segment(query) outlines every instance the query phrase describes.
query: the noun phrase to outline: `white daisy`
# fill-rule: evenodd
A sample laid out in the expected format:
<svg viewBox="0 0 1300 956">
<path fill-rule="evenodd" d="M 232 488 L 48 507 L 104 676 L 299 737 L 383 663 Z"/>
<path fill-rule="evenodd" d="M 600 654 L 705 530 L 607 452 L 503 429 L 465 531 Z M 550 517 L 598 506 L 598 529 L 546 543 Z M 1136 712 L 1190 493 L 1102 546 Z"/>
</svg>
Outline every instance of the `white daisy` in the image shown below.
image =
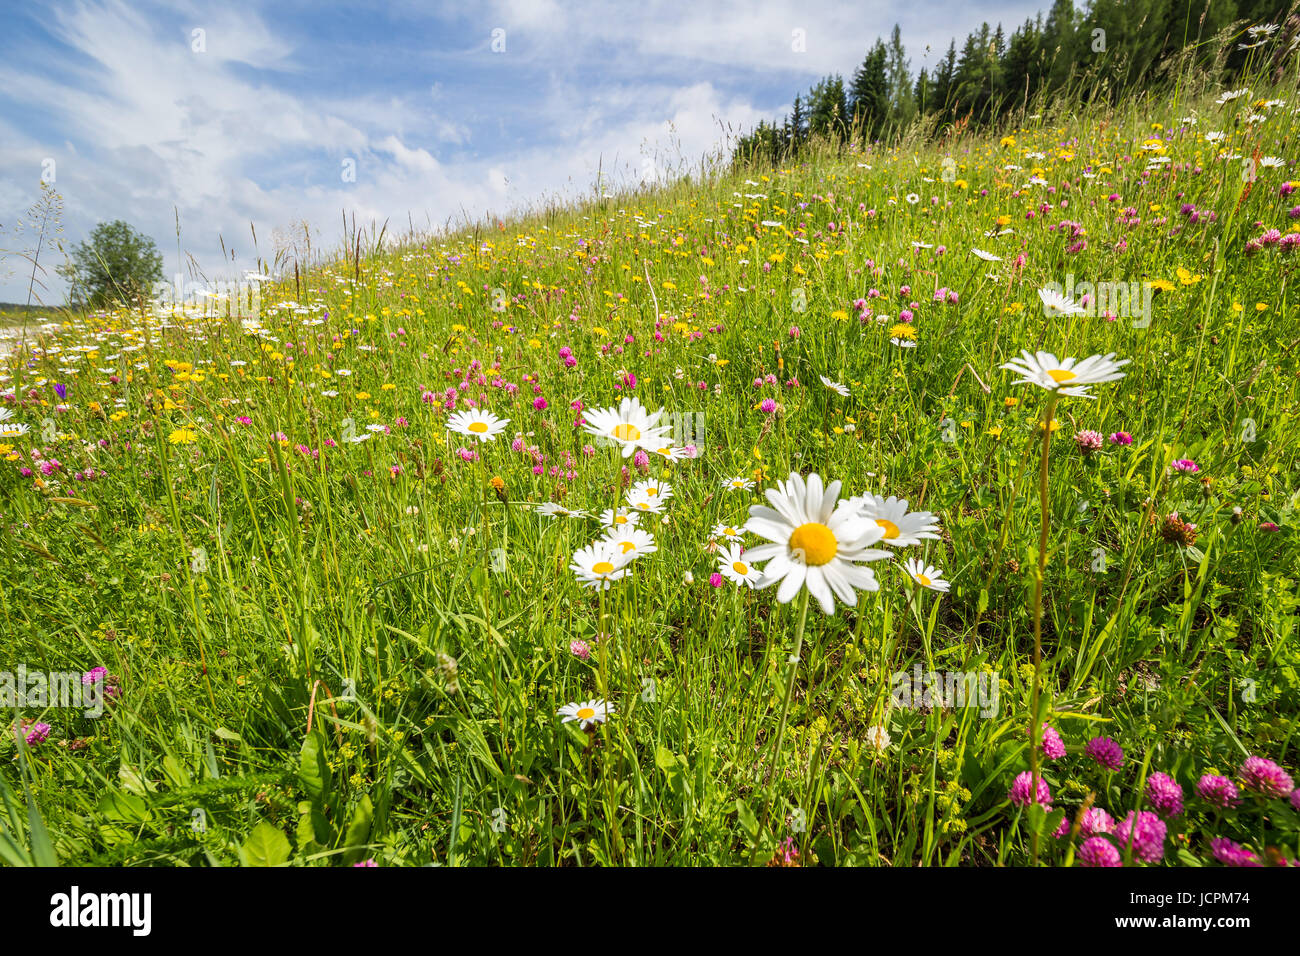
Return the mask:
<svg viewBox="0 0 1300 956">
<path fill-rule="evenodd" d="M 838 501 L 841 484 L 838 480 L 825 487 L 820 476 L 814 472 L 806 479 L 793 471 L 787 481 L 765 491 L 771 506 L 753 505 L 744 529 L 774 543 L 761 545 L 747 552 L 752 562 L 767 561 L 759 588 L 780 582 L 776 600 L 787 604 L 805 585 L 827 615 L 834 615 L 834 597 L 851 606 L 856 603 L 856 590 L 879 590 L 874 572 L 855 563 L 890 558 L 889 552 L 868 547 L 882 539 L 885 529 L 863 518 L 849 501 Z"/>
<path fill-rule="evenodd" d="M 602 699 L 594 699 L 586 701 L 570 703 L 563 706 L 557 711 L 557 716 L 563 717 L 562 724 L 579 720 L 581 728 L 585 730 L 605 721 L 615 712 L 615 705 Z"/>
<path fill-rule="evenodd" d="M 607 509 L 601 513 L 600 518 L 603 527 L 610 529 L 615 529 L 625 526 L 635 527 L 639 522 L 640 514 L 623 507 L 616 509 Z"/>
<path fill-rule="evenodd" d="M 668 443 L 655 447 L 647 448 L 650 454 L 659 456 L 669 461 L 678 461 L 689 457 L 685 448 Z"/>
<path fill-rule="evenodd" d="M 907 512 L 908 501 L 892 496 L 888 498 L 869 493 L 862 496 L 851 498 L 850 503 L 857 506 L 862 517 L 873 521 L 884 530 L 882 543 L 894 547 L 906 547 L 920 544 L 922 539 L 939 539 L 937 517 L 929 511 Z"/>
<path fill-rule="evenodd" d="M 1050 288 L 1044 288 L 1037 291 L 1043 305 L 1045 316 L 1062 315 L 1070 316 L 1084 314 L 1086 309 L 1073 301 L 1061 292 Z"/>
<path fill-rule="evenodd" d="M 533 507 L 536 513 L 550 518 L 561 517 L 566 517 L 583 518 L 588 517 L 587 513 L 581 510 L 572 510 L 554 502 L 546 502 Z"/>
<path fill-rule="evenodd" d="M 942 578 L 942 571 L 914 558 L 909 558 L 904 563 L 904 568 L 915 583 L 923 587 L 940 592 L 948 592 L 951 584 Z"/>
<path fill-rule="evenodd" d="M 850 397 L 850 391 L 846 386 L 841 383 L 836 382 L 823 375 L 819 375 L 822 384 L 843 397 Z"/>
<path fill-rule="evenodd" d="M 637 482 L 629 492 L 629 500 L 636 499 L 656 499 L 664 503 L 673 496 L 672 486 L 665 482 L 653 479 Z"/>
<path fill-rule="evenodd" d="M 656 449 L 670 440 L 665 436 L 670 426 L 657 424 L 664 413 L 663 408 L 653 413 L 644 408 L 636 397 L 625 397 L 617 408 L 592 409 L 583 412 L 586 419 L 585 430 L 593 434 L 617 443 L 621 447 L 622 457 L 630 457 L 638 447 Z"/>
<path fill-rule="evenodd" d="M 742 477 L 734 477 L 721 480 L 721 485 L 724 489 L 733 491 L 744 490 L 752 490 L 754 487 L 754 481 L 748 478 Z"/>
<path fill-rule="evenodd" d="M 632 559 L 622 553 L 620 548 L 606 541 L 598 541 L 575 552 L 570 567 L 584 587 L 593 587 L 599 590 L 607 590 L 613 581 L 620 579 L 627 574 L 627 566 Z"/>
<path fill-rule="evenodd" d="M 0 426 L 0 438 L 14 438 L 24 436 L 29 430 L 29 426 L 21 422 L 10 422 Z"/>
<path fill-rule="evenodd" d="M 743 528 L 738 528 L 734 526 L 723 523 L 719 523 L 711 530 L 711 536 L 715 538 L 721 538 L 725 540 L 734 540 L 738 541 L 743 540 Z"/>
<path fill-rule="evenodd" d="M 493 441 L 509 423 L 509 419 L 498 418 L 495 414 L 483 409 L 471 409 L 456 413 L 449 417 L 447 424 L 448 429 L 456 433 L 476 438 L 481 442 Z"/>
<path fill-rule="evenodd" d="M 1113 352 L 1104 356 L 1096 355 L 1080 360 L 1073 358 L 1059 360 L 1052 353 L 1044 352 L 1031 353 L 1024 349 L 1021 356 L 1000 367 L 1022 375 L 1016 384 L 1033 384 L 1050 391 L 1073 397 L 1094 398 L 1086 392 L 1088 386 L 1122 378 L 1126 374 L 1117 370 L 1130 361 L 1126 359 L 1115 362 Z"/>
<path fill-rule="evenodd" d="M 745 559 L 742 555 L 742 547 L 733 543 L 728 549 L 718 555 L 720 573 L 726 578 L 738 584 L 752 588 L 759 586 L 762 580 L 762 573 Z"/>
<path fill-rule="evenodd" d="M 642 556 L 653 553 L 657 550 L 654 537 L 648 532 L 632 525 L 624 524 L 607 532 L 604 541 L 614 546 L 625 560 L 630 561 Z"/>
<path fill-rule="evenodd" d="M 971 252 L 978 258 L 984 261 L 993 262 L 998 262 L 1002 261 L 1002 258 L 991 253 L 985 251 L 978 248 L 972 247 Z"/>
<path fill-rule="evenodd" d="M 629 493 L 627 500 L 628 506 L 638 512 L 657 514 L 664 510 L 664 499 L 657 495 L 651 495 L 643 493 Z"/>
</svg>

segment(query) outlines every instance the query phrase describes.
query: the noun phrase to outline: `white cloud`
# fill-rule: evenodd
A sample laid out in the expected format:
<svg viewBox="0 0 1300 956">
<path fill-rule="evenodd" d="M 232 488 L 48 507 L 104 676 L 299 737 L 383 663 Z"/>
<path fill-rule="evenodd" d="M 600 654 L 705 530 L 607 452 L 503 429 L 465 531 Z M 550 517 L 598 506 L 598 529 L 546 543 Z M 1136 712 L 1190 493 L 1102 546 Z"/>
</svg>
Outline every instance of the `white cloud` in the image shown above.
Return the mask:
<svg viewBox="0 0 1300 956">
<path fill-rule="evenodd" d="M 45 27 L 75 54 L 49 70 L 27 70 L 0 60 L 0 222 L 9 222 L 36 197 L 42 160 L 56 158 L 69 239 L 79 240 L 101 219 L 124 218 L 156 239 L 171 271 L 176 270 L 175 215 L 180 214 L 183 246 L 211 276 L 222 272 L 221 242 L 237 250 L 236 270 L 252 265 L 250 221 L 257 232 L 261 255 L 270 258 L 270 237 L 307 219 L 328 243 L 341 238 L 340 210 L 355 214 L 358 223 L 413 220 L 426 226 L 525 207 L 542 197 L 589 195 L 599 169 L 609 185 L 636 185 L 646 174 L 698 168 L 700 156 L 717 151 L 727 125 L 740 131 L 786 110 L 794 92 L 788 77 L 851 70 L 875 36 L 901 17 L 904 27 L 936 4 L 921 1 L 891 14 L 888 5 L 736 0 L 685 6 L 660 0 L 612 5 L 594 0 L 499 0 L 474 13 L 470 40 L 437 37 L 454 50 L 439 59 L 441 78 L 430 86 L 425 73 L 407 89 L 368 82 L 363 60 L 348 64 L 348 72 L 309 70 L 317 55 L 312 41 L 273 29 L 253 11 L 186 6 L 164 27 L 118 0 L 54 11 Z M 58 141 L 44 143 L 9 119 L 5 103 L 40 109 Z M 499 25 L 508 31 L 508 53 L 487 53 L 489 31 Z M 782 91 L 759 104 L 748 90 L 755 75 Z M 807 23 L 808 53 L 789 50 L 789 31 Z M 0 278 L 0 301 L 19 296 L 15 282 Z M 191 29 L 204 29 L 205 52 L 192 51 Z M 929 25 L 946 47 L 950 18 Z M 356 182 L 343 181 L 340 163 L 355 160 Z"/>
</svg>

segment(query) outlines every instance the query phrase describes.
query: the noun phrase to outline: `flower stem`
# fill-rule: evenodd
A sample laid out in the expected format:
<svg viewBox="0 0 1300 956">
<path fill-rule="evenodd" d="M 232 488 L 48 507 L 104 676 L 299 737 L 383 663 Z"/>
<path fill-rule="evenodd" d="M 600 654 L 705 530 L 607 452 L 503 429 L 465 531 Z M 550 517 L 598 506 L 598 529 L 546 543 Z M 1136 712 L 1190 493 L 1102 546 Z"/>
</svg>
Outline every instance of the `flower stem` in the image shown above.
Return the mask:
<svg viewBox="0 0 1300 956">
<path fill-rule="evenodd" d="M 788 716 L 799 660 L 801 654 L 809 602 L 809 590 L 805 586 L 802 590 L 794 650 L 792 655 L 779 724 L 773 747 L 771 759 L 773 776 L 772 787 L 775 788 L 777 767 L 776 762 L 779 758 Z M 770 812 L 772 791 L 770 788 L 764 815 L 764 827 Z"/>
<path fill-rule="evenodd" d="M 1057 397 L 1053 394 L 1048 400 L 1044 414 L 1039 486 L 1040 506 L 1040 533 L 1037 568 L 1034 580 L 1033 603 L 1034 637 L 1033 664 L 1033 680 L 1031 692 L 1031 720 L 1029 733 L 1031 778 L 1030 799 L 1037 803 L 1040 774 L 1038 757 L 1040 726 L 1039 706 L 1042 632 L 1042 593 L 1046 567 L 1049 529 L 1049 458 L 1052 420 Z M 1039 857 L 1039 833 L 1036 827 L 1031 830 L 1031 864 L 1037 866 Z"/>
</svg>

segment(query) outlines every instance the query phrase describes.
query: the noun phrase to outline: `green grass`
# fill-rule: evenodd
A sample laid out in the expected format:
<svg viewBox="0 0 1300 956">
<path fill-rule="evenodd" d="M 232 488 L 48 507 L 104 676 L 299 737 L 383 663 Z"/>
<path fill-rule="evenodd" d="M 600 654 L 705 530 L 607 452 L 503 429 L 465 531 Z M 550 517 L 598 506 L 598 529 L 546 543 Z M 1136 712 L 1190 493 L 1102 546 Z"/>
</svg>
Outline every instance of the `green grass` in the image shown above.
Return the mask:
<svg viewBox="0 0 1300 956">
<path fill-rule="evenodd" d="M 804 865 L 1023 865 L 1038 827 L 1043 863 L 1074 859 L 1050 831 L 1089 797 L 1116 817 L 1145 808 L 1144 779 L 1158 769 L 1180 781 L 1188 811 L 1169 822 L 1165 863 L 1210 863 L 1213 836 L 1295 857 L 1299 816 L 1281 800 L 1251 799 L 1223 814 L 1192 794 L 1202 773 L 1233 775 L 1249 753 L 1296 769 L 1298 472 L 1295 253 L 1243 251 L 1265 228 L 1295 229 L 1280 184 L 1296 177 L 1295 83 L 1217 106 L 1209 93 L 1099 107 L 1057 106 L 993 134 L 856 154 L 823 145 L 778 170 L 738 169 L 347 259 L 313 272 L 261 291 L 262 339 L 227 317 L 143 322 L 138 314 L 87 315 L 40 339 L 42 351 L 9 360 L 6 404 L 31 432 L 6 440 L 0 472 L 0 603 L 9 671 L 111 671 L 122 691 L 99 720 L 39 705 L 14 715 L 51 724 L 50 738 L 29 748 L 0 735 L 0 860 L 76 864 L 742 864 L 781 859 L 784 840 Z M 940 517 L 942 537 L 911 553 L 944 570 L 950 594 L 914 589 L 896 560 L 872 565 L 882 587 L 828 618 L 812 603 L 780 750 L 776 749 L 800 602 L 710 581 L 712 527 L 744 524 L 749 504 L 793 470 L 843 480 L 846 494 L 896 495 Z M 574 552 L 600 535 L 596 519 L 544 518 L 524 506 L 552 500 L 596 514 L 623 499 L 621 459 L 576 427 L 571 403 L 614 405 L 624 369 L 647 406 L 704 416 L 700 457 L 649 469 L 673 485 L 664 520 L 647 520 L 659 546 L 606 594 L 613 633 L 585 662 L 569 646 L 596 638 L 601 603 L 567 568 Z M 1039 557 L 1038 423 L 1047 395 L 998 367 L 1024 348 L 1131 359 L 1125 378 L 1059 404 L 1050 460 L 1048 551 L 1043 593 L 1043 712 L 1070 752 L 1042 763 L 1055 811 L 1023 813 L 1006 795 L 1029 765 L 1033 573 Z M 1165 281 L 1150 324 L 1043 315 L 1037 289 L 1075 281 Z M 469 387 L 511 425 L 468 464 L 424 390 L 443 395 L 476 360 L 519 388 Z M 915 669 L 995 674 L 999 708 L 890 707 L 891 675 Z M 557 718 L 563 704 L 608 697 L 617 713 L 589 734 Z M 1219 149 L 1287 158 L 1245 191 L 1239 161 L 1214 159 Z M 1123 769 L 1109 774 L 1081 752 L 1093 736 L 1112 736 L 1126 751 Z M 1152 123 L 1162 124 L 1170 164 L 1140 185 Z M 1131 432 L 1134 443 L 1082 455 L 1073 434 Z M 914 301 L 916 348 L 892 345 L 888 326 Z M 1197 527 L 1193 547 L 1164 539 L 1161 521 L 1173 511 Z M 509 444 L 517 430 L 545 457 L 543 474 Z M 1081 222 L 1088 247 L 1070 253 L 1061 220 Z M 24 477 L 34 447 L 63 467 Z M 859 320 L 853 302 L 877 288 L 868 306 L 891 321 Z M 392 428 L 359 445 L 342 441 L 372 423 Z M 730 476 L 757 477 L 755 493 L 722 490 Z M 1216 213 L 1216 222 L 1189 225 L 1181 204 Z M 849 386 L 848 399 L 820 385 L 819 374 Z M 872 748 L 871 727 L 887 727 L 889 746 Z M 1199 463 L 1194 476 L 1170 470 L 1181 457 Z M 1001 215 L 1016 232 L 990 239 Z"/>
</svg>

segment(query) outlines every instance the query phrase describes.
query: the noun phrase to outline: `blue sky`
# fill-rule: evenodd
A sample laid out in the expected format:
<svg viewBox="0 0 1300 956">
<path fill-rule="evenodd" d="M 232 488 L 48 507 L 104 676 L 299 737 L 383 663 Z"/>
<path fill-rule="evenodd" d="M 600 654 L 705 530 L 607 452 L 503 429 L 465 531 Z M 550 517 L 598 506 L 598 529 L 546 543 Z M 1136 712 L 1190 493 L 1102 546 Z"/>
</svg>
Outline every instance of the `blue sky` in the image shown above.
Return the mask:
<svg viewBox="0 0 1300 956">
<path fill-rule="evenodd" d="M 237 252 L 237 268 L 253 266 L 252 221 L 261 255 L 270 259 L 277 241 L 311 223 L 313 244 L 331 246 L 342 238 L 341 210 L 365 224 L 384 221 L 426 229 L 464 217 L 517 210 L 546 199 L 591 194 L 599 168 L 610 185 L 635 183 L 724 148 L 727 133 L 788 112 L 793 96 L 829 72 L 850 76 L 870 45 L 900 23 L 913 71 L 934 63 L 949 44 L 986 21 L 1013 28 L 1040 9 L 1038 2 L 822 2 L 818 0 L 721 0 L 715 3 L 654 0 L 505 0 L 366 3 L 106 2 L 5 5 L 0 29 L 0 248 L 23 247 L 14 225 L 38 196 L 42 172 L 53 160 L 54 184 L 65 200 L 64 240 L 78 242 L 100 221 L 123 217 L 157 241 L 169 276 L 177 270 L 176 215 L 181 219 L 181 247 L 212 277 L 233 272 L 223 264 L 220 241 Z M 25 266 L 11 257 L 0 265 L 0 301 L 26 301 Z M 794 30 L 807 31 L 804 51 L 794 50 Z M 46 301 L 62 301 L 57 280 Z"/>
</svg>

